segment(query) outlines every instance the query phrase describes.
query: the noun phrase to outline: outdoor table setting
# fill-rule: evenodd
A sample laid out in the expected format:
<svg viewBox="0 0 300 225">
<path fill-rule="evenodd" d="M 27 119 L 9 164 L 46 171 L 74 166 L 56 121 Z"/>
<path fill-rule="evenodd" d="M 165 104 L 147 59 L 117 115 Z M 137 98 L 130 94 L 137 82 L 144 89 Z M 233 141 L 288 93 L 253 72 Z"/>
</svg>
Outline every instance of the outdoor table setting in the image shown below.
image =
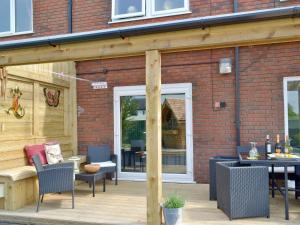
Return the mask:
<svg viewBox="0 0 300 225">
<path fill-rule="evenodd" d="M 276 185 L 276 190 L 278 190 L 284 198 L 285 202 L 285 219 L 288 220 L 289 218 L 289 211 L 288 192 L 289 190 L 296 191 L 300 191 L 299 189 L 289 189 L 288 184 L 288 167 L 295 166 L 300 166 L 300 155 L 292 152 L 290 148 L 289 149 L 290 151 L 287 150 L 287 144 L 284 149 L 280 145 L 281 151 L 278 150 L 278 146 L 275 145 L 275 152 L 271 152 L 271 148 L 268 152 L 267 145 L 266 146 L 266 152 L 258 152 L 256 148 L 256 143 L 251 141 L 251 148 L 249 152 L 239 152 L 239 160 L 241 164 L 245 164 L 253 166 L 264 166 L 272 168 L 271 172 L 272 176 L 272 197 L 274 197 L 274 191 Z M 283 168 L 284 178 L 284 184 L 282 188 L 275 182 L 274 175 L 274 167 L 279 167 Z"/>
</svg>

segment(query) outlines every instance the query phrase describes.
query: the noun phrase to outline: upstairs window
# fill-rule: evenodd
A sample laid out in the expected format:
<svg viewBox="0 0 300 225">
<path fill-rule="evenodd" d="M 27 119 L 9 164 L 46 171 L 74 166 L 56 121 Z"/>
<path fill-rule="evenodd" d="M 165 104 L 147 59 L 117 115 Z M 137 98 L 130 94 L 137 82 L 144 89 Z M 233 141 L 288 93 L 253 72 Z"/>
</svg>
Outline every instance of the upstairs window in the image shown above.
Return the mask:
<svg viewBox="0 0 300 225">
<path fill-rule="evenodd" d="M 32 0 L 1 0 L 0 3 L 0 36 L 3 35 L 21 34 L 24 33 L 32 32 Z"/>
<path fill-rule="evenodd" d="M 189 0 L 112 0 L 112 20 L 118 20 L 138 17 L 145 18 L 149 18 L 167 15 L 171 15 L 189 11 Z"/>
</svg>

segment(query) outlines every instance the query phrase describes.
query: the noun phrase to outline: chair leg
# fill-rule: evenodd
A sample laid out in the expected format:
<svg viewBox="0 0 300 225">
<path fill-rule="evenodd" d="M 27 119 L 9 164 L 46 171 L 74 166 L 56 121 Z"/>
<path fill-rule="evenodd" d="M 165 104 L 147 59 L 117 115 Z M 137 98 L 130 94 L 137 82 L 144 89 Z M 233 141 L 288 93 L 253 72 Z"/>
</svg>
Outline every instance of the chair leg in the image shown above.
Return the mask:
<svg viewBox="0 0 300 225">
<path fill-rule="evenodd" d="M 76 208 L 75 207 L 74 198 L 74 188 L 72 191 L 72 209 Z"/>
<path fill-rule="evenodd" d="M 118 175 L 117 168 L 116 166 L 115 175 L 115 185 L 118 185 Z"/>
<path fill-rule="evenodd" d="M 43 193 L 41 200 L 41 203 L 43 203 L 44 195 Z"/>
<path fill-rule="evenodd" d="M 41 199 L 41 195 L 39 194 L 38 200 L 37 203 L 36 212 L 39 212 L 39 207 Z"/>
</svg>

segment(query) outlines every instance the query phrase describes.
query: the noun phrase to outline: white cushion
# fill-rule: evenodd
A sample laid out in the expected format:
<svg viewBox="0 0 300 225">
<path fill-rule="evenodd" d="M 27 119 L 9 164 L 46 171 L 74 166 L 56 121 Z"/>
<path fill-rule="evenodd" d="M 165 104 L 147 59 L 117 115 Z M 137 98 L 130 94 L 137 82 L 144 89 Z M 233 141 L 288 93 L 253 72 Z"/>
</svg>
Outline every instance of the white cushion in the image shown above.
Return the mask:
<svg viewBox="0 0 300 225">
<path fill-rule="evenodd" d="M 274 167 L 274 172 L 277 173 L 284 173 L 284 167 Z M 288 167 L 287 170 L 288 168 L 288 173 L 295 173 L 295 167 Z M 272 172 L 272 168 L 270 166 L 269 168 L 269 172 Z"/>
<path fill-rule="evenodd" d="M 107 161 L 103 162 L 94 162 L 90 164 L 95 164 L 100 165 L 100 168 L 111 167 L 115 167 L 116 165 L 116 163 L 114 163 L 111 161 Z"/>
<path fill-rule="evenodd" d="M 57 144 L 45 144 L 45 149 L 46 157 L 49 165 L 50 164 L 54 164 L 59 163 L 64 161 L 63 158 L 61 151 L 60 145 L 56 143 Z"/>
</svg>

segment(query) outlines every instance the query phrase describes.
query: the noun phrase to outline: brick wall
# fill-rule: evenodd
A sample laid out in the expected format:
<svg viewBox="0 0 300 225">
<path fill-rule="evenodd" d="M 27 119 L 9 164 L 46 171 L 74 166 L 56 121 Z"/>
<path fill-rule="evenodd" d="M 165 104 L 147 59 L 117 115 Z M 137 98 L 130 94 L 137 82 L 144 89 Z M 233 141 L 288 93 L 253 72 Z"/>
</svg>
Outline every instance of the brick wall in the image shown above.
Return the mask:
<svg viewBox="0 0 300 225">
<path fill-rule="evenodd" d="M 79 32 L 97 30 L 115 27 L 157 22 L 194 17 L 199 17 L 227 13 L 233 12 L 233 0 L 190 0 L 190 9 L 192 13 L 181 15 L 134 21 L 130 22 L 115 23 L 111 24 L 111 0 L 95 0 L 91 1 L 77 0 L 73 0 L 73 32 Z M 33 0 L 34 4 L 34 33 L 32 34 L 12 36 L 10 37 L 0 38 L 0 41 L 5 40 L 19 39 L 35 37 L 68 33 L 68 17 L 67 12 L 68 4 L 68 0 Z M 294 5 L 300 4 L 300 0 L 290 0 L 286 2 L 279 2 L 279 0 L 239 0 L 239 10 L 242 11 L 262 9 Z"/>
<path fill-rule="evenodd" d="M 208 182 L 208 161 L 209 157 L 220 154 L 225 155 L 232 155 L 235 151 L 235 125 L 234 121 L 235 97 L 235 83 L 234 73 L 227 75 L 219 75 L 217 62 L 220 58 L 227 57 L 235 58 L 233 49 L 221 49 L 217 50 L 198 51 L 167 54 L 162 55 L 162 83 L 192 82 L 193 86 L 193 100 L 194 164 L 195 179 L 199 182 Z M 282 44 L 241 48 L 241 140 L 243 145 L 247 145 L 249 141 L 257 141 L 262 145 L 267 132 L 273 138 L 278 133 L 283 134 L 284 130 L 282 81 L 284 76 L 300 76 L 300 42 L 298 43 Z M 89 61 L 76 63 L 78 74 L 92 72 L 91 74 L 81 75 L 79 77 L 95 80 L 104 80 L 108 82 L 109 88 L 104 90 L 92 90 L 87 83 L 78 82 L 78 104 L 86 110 L 79 118 L 79 146 L 84 153 L 87 144 L 100 144 L 109 143 L 113 148 L 113 86 L 141 85 L 145 84 L 144 57 L 131 57 L 127 58 Z M 213 109 L 213 101 L 225 101 L 228 106 L 223 110 L 217 111 Z M 108 68 L 108 74 L 94 73 L 92 71 L 101 71 Z M 200 64 L 187 66 L 183 65 L 191 62 Z M 163 65 L 179 65 L 168 67 Z M 129 69 L 139 67 L 141 69 Z"/>
</svg>

